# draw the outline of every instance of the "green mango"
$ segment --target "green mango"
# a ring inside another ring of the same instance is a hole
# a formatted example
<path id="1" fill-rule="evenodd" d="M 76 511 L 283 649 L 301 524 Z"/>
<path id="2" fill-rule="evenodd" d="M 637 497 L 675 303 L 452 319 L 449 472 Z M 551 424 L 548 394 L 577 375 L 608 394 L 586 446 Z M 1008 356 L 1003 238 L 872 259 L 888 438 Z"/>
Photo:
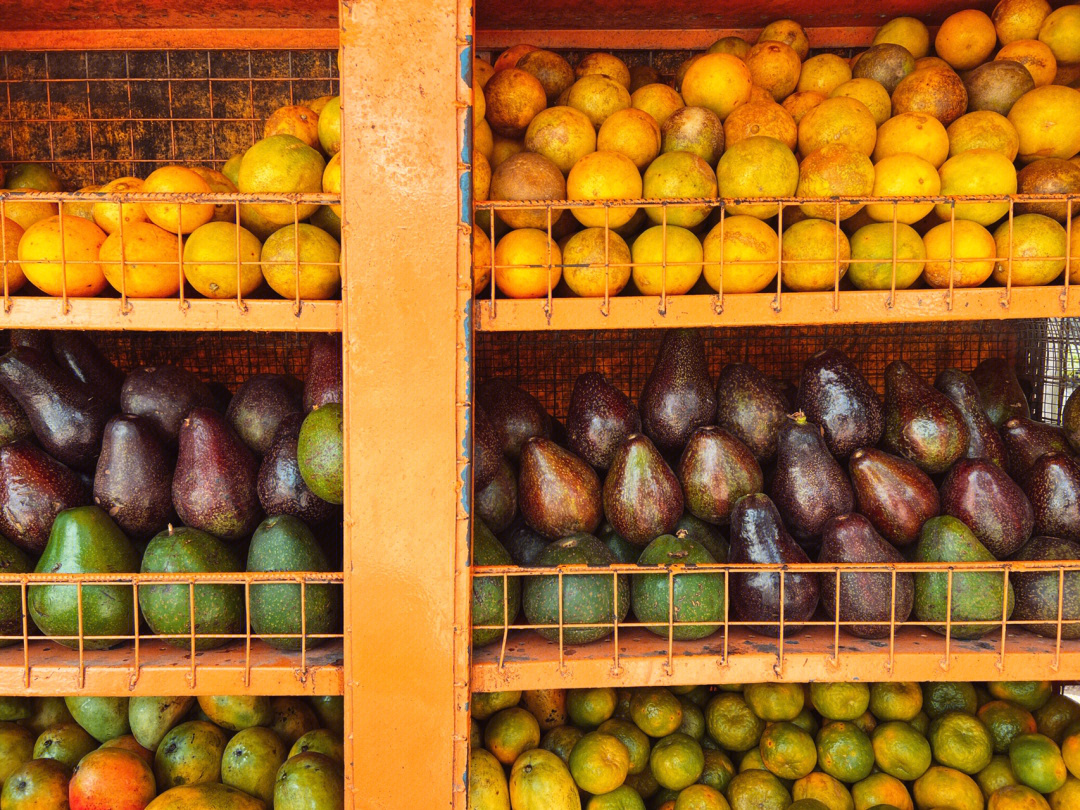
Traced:
<path id="1" fill-rule="evenodd" d="M 27 720 L 31 714 L 31 706 L 29 698 L 10 696 L 2 696 L 0 699 L 0 721 L 5 722 Z"/>
<path id="2" fill-rule="evenodd" d="M 306 701 L 298 697 L 280 696 L 271 699 L 272 720 L 269 727 L 282 739 L 288 749 L 303 735 L 320 727 L 320 722 L 315 712 Z"/>
<path id="3" fill-rule="evenodd" d="M 228 740 L 225 731 L 213 724 L 201 721 L 188 721 L 173 728 L 163 738 L 156 751 L 153 768 L 158 790 L 163 791 L 182 785 L 194 785 L 220 782 L 222 756 Z"/>
<path id="4" fill-rule="evenodd" d="M 343 504 L 343 412 L 341 404 L 331 403 L 317 408 L 306 416 L 300 430 L 297 446 L 297 458 L 300 474 L 310 490 L 319 498 L 333 504 Z"/>
<path id="5" fill-rule="evenodd" d="M 342 769 L 334 760 L 323 754 L 308 752 L 291 758 L 282 765 L 277 775 L 274 791 L 273 810 L 344 810 L 344 782 Z"/>
<path id="6" fill-rule="evenodd" d="M 141 568 L 143 573 L 198 573 L 237 572 L 242 570 L 241 560 L 233 550 L 214 535 L 194 528 L 171 526 L 151 539 L 143 556 Z M 196 650 L 216 649 L 230 642 L 228 638 L 212 638 L 216 635 L 235 635 L 244 633 L 244 591 L 242 585 L 202 584 L 194 586 Z M 191 633 L 191 588 L 185 583 L 155 585 L 143 585 L 139 590 L 139 605 L 144 617 L 155 634 L 166 635 Z M 166 643 L 186 649 L 190 647 L 190 636 L 165 639 Z"/>
<path id="7" fill-rule="evenodd" d="M 0 787 L 14 771 L 33 758 L 34 742 L 34 736 L 32 732 L 20 725 L 10 722 L 0 722 Z"/>
<path id="8" fill-rule="evenodd" d="M 65 698 L 66 705 L 75 721 L 96 739 L 102 743 L 114 738 L 130 733 L 128 718 L 128 698 L 114 697 L 69 696 Z"/>
<path id="9" fill-rule="evenodd" d="M 47 729 L 38 736 L 34 744 L 33 751 L 33 759 L 55 759 L 72 770 L 83 756 L 99 747 L 99 742 L 78 724 L 72 720 Z"/>
<path id="10" fill-rule="evenodd" d="M 278 735 L 269 728 L 251 727 L 236 734 L 227 744 L 222 758 L 221 781 L 226 785 L 237 788 L 268 803 L 273 801 L 275 780 L 278 770 L 286 760 L 287 747 Z"/>
<path id="11" fill-rule="evenodd" d="M 323 726 L 333 730 L 340 734 L 344 734 L 344 706 L 343 697 L 339 695 L 331 696 L 315 696 L 307 698 L 309 704 L 313 707 Z"/>
<path id="12" fill-rule="evenodd" d="M 270 698 L 263 696 L 201 696 L 197 698 L 200 707 L 215 725 L 227 730 L 235 732 L 254 726 L 269 726 L 273 719 L 273 712 Z"/>
<path id="13" fill-rule="evenodd" d="M 337 762 L 343 767 L 344 763 L 344 748 L 342 736 L 338 733 L 325 728 L 320 728 L 305 734 L 294 743 L 288 754 L 290 758 L 309 751 L 326 755 Z"/>
<path id="14" fill-rule="evenodd" d="M 23 621 L 21 587 L 17 584 L 0 586 L 0 648 L 17 644 L 23 633 L 22 625 Z M 13 544 L 4 536 L 0 534 L 0 573 L 10 574 L 31 572 L 34 568 L 31 559 L 19 548 Z"/>
<path id="15" fill-rule="evenodd" d="M 155 751 L 169 730 L 179 724 L 195 702 L 194 697 L 156 697 L 139 696 L 129 699 L 128 716 L 131 733 L 139 744 L 150 751 Z"/>
<path id="16" fill-rule="evenodd" d="M 252 572 L 324 572 L 330 570 L 329 562 L 311 530 L 300 520 L 290 515 L 277 515 L 264 520 L 252 536 L 247 559 L 247 571 Z M 303 643 L 299 635 L 302 631 L 301 588 L 300 584 L 251 584 L 250 589 L 250 615 L 252 630 L 272 646 L 284 650 L 300 650 Z M 306 630 L 308 634 L 330 633 L 338 626 L 341 603 L 341 588 L 333 585 L 309 585 L 305 587 L 306 611 Z M 307 649 L 318 646 L 323 640 L 308 638 Z M 271 637 L 280 634 L 296 634 L 293 638 Z"/>
<path id="17" fill-rule="evenodd" d="M 139 566 L 138 556 L 130 541 L 106 512 L 96 506 L 82 506 L 60 512 L 54 521 L 47 545 L 35 569 L 35 573 L 62 574 L 87 573 L 135 573 Z M 122 639 L 107 637 L 111 634 L 133 636 L 135 613 L 132 587 L 126 585 L 88 585 L 82 587 L 83 635 L 102 637 L 84 640 L 84 648 L 92 650 L 106 649 L 121 643 Z M 28 592 L 28 609 L 32 619 L 42 633 L 63 645 L 74 649 L 78 648 L 79 624 L 77 586 L 63 584 L 29 585 Z"/>
<path id="18" fill-rule="evenodd" d="M 1013 584 L 1009 582 L 1007 596 L 1004 591 L 1004 578 L 997 572 L 953 572 L 952 579 L 951 636 L 961 640 L 979 638 L 999 628 L 992 624 L 970 625 L 963 622 L 975 621 L 998 622 L 1012 615 L 1014 604 Z M 953 517 L 939 516 L 927 520 L 923 525 L 914 557 L 914 562 L 963 562 L 994 561 L 994 557 L 963 522 Z M 948 573 L 944 572 L 923 572 L 914 574 L 914 613 L 919 621 L 945 622 L 949 587 Z M 929 625 L 930 630 L 944 635 L 947 628 L 943 625 Z"/>
<path id="19" fill-rule="evenodd" d="M 50 727 L 66 722 L 75 722 L 68 709 L 63 697 L 44 697 L 42 698 L 31 698 L 31 714 L 22 725 L 29 727 L 37 736 Z"/>

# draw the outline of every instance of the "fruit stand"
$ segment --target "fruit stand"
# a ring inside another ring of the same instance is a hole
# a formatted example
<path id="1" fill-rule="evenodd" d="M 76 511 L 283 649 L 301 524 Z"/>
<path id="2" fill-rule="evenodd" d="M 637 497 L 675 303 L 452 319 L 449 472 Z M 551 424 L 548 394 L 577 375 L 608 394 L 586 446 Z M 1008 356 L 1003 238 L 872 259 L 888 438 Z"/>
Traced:
<path id="1" fill-rule="evenodd" d="M 235 391 L 254 376 L 295 378 L 284 398 L 299 402 L 298 382 L 323 367 L 331 393 L 307 410 L 342 401 L 344 307 L 335 241 L 322 233 L 335 252 L 310 266 L 328 271 L 332 281 L 323 291 L 304 286 L 300 226 L 317 209 L 326 228 L 340 227 L 341 193 L 318 186 L 275 189 L 218 185 L 226 161 L 263 140 L 266 120 L 278 108 L 334 98 L 351 82 L 342 79 L 337 56 L 342 17 L 336 2 L 285 2 L 269 10 L 213 0 L 196 6 L 80 4 L 62 10 L 8 3 L 1 8 L 0 49 L 4 63 L 3 156 L 5 175 L 21 163 L 56 185 L 10 183 L 0 197 L 7 251 L 0 328 L 16 375 L 36 366 L 48 371 L 61 343 L 101 358 L 113 376 L 95 396 L 114 397 L 127 371 L 182 368 L 172 400 L 208 399 L 206 383 Z M 5 626 L 0 661 L 0 693 L 33 700 L 66 698 L 71 707 L 85 698 L 156 701 L 170 695 L 173 725 L 196 708 L 223 746 L 237 726 L 213 705 L 234 700 L 259 706 L 257 726 L 270 725 L 269 696 L 314 722 L 310 708 L 345 696 L 350 637 L 333 617 L 353 609 L 344 571 L 351 569 L 350 541 L 341 549 L 335 537 L 321 563 L 322 550 L 283 578 L 277 564 L 232 563 L 214 573 L 164 573 L 145 559 L 142 570 L 123 539 L 118 573 L 32 573 L 34 564 L 3 574 L 6 593 L 16 592 L 22 626 Z M 286 287 L 248 283 L 240 257 L 243 228 L 234 228 L 236 247 L 215 246 L 229 266 L 206 286 L 182 268 L 193 261 L 187 211 L 214 209 L 222 222 L 254 223 L 259 205 L 272 222 L 295 224 L 292 258 L 281 261 Z M 283 584 L 295 596 L 296 632 L 276 647 L 249 622 L 216 631 L 201 624 L 202 594 L 238 595 L 237 609 L 250 617 L 259 614 L 258 602 Z M 11 225 L 35 209 L 58 223 L 59 253 L 17 257 L 40 270 L 22 290 Z M 74 234 L 104 240 L 92 223 L 107 221 L 111 210 L 118 249 L 113 280 L 94 279 L 95 294 L 76 291 L 85 271 L 98 265 L 75 253 Z M 41 636 L 32 619 L 37 591 L 60 586 L 78 600 L 77 626 L 47 632 L 60 644 Z M 166 285 L 153 291 L 141 286 L 135 241 L 173 216 L 172 253 L 155 265 Z M 144 618 L 103 640 L 91 617 L 91 604 L 104 589 L 134 600 Z M 145 616 L 153 590 L 187 593 L 191 616 L 178 634 Z M 245 808 L 271 801 L 264 785 L 246 797 L 220 785 L 220 799 Z M 306 158 L 321 169 L 341 147 L 323 151 L 312 123 Z M 96 474 L 93 460 L 63 459 L 79 469 L 78 491 L 88 494 Z M 248 468 L 244 488 L 254 495 L 250 450 L 234 444 L 226 453 Z M 203 484 L 197 471 L 170 493 L 177 504 Z M 194 185 L 140 186 L 153 173 L 164 180 L 172 171 Z M 193 181 L 183 165 L 200 167 L 216 182 Z M 119 177 L 139 179 L 139 189 L 128 186 L 98 188 Z M 100 742 L 120 735 L 120 727 L 89 732 Z M 159 792 L 191 779 L 169 780 L 157 771 Z M 352 511 L 344 509 L 344 536 L 351 536 Z M 83 506 L 92 521 L 106 514 L 95 506 Z M 77 758 L 54 776 L 65 783 Z M 205 738 L 206 751 L 223 752 L 216 739 Z M 344 778 L 350 792 L 356 779 L 350 766 Z M 346 725 L 343 736 L 348 747 L 356 734 Z M 149 754 L 146 737 L 132 751 Z M 176 457 L 175 443 L 165 454 L 166 464 Z M 331 618 L 332 630 L 311 610 Z M 292 739 L 286 732 L 271 747 Z M 94 724 L 76 715 L 85 730 Z M 30 447 L 30 459 L 45 455 Z M 274 539 L 264 549 L 282 548 Z"/>

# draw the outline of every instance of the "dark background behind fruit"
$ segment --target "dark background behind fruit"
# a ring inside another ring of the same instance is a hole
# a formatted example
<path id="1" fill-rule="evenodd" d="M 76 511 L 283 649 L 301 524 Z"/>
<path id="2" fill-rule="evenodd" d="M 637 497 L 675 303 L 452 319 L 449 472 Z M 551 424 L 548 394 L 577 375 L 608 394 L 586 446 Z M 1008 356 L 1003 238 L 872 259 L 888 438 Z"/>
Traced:
<path id="1" fill-rule="evenodd" d="M 806 358 L 825 347 L 839 348 L 852 359 L 879 394 L 884 390 L 884 367 L 898 358 L 908 362 L 921 376 L 931 381 L 942 368 L 958 368 L 968 373 L 982 360 L 997 356 L 1008 359 L 1022 380 L 1032 386 L 1028 394 L 1033 416 L 1056 424 L 1066 397 L 1080 380 L 1080 322 L 1070 319 L 1048 321 L 1021 321 L 888 324 L 699 330 L 704 341 L 711 379 L 715 381 L 722 366 L 732 362 L 748 363 L 786 384 L 796 384 Z M 478 333 L 475 337 L 476 378 L 481 381 L 502 376 L 539 398 L 552 415 L 562 420 L 566 416 L 573 384 L 579 374 L 596 370 L 637 403 L 658 351 L 665 330 L 500 333 Z"/>

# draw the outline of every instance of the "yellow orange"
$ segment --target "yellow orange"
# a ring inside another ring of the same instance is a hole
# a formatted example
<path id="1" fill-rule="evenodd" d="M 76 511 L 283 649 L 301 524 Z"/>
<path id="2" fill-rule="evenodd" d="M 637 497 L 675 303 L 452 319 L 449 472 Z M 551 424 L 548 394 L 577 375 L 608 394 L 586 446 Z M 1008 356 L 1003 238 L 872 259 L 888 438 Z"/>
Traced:
<path id="1" fill-rule="evenodd" d="M 537 49 L 536 46 L 528 44 L 519 44 L 509 47 L 497 57 L 492 70 L 493 73 L 499 72 L 505 69 L 516 67 L 517 64 L 524 55 Z"/>
<path id="2" fill-rule="evenodd" d="M 742 105 L 732 112 L 724 123 L 724 130 L 726 147 L 730 150 L 735 144 L 747 138 L 758 136 L 767 136 L 781 141 L 790 149 L 796 149 L 798 134 L 798 126 L 788 110 L 771 100 L 763 103 L 749 103 Z"/>
<path id="3" fill-rule="evenodd" d="M 214 221 L 206 224 L 195 230 L 185 241 L 183 252 L 184 274 L 187 282 L 201 294 L 209 298 L 234 298 L 239 293 L 243 297 L 251 295 L 263 282 L 260 260 L 262 246 L 258 238 L 248 230 L 231 222 Z M 238 286 L 237 263 L 240 267 Z"/>
<path id="4" fill-rule="evenodd" d="M 880 126 L 890 119 L 892 112 L 892 101 L 886 89 L 875 80 L 867 78 L 857 78 L 848 81 L 832 90 L 831 98 L 846 97 L 862 102 L 870 111 L 874 119 L 876 126 Z"/>
<path id="5" fill-rule="evenodd" d="M 809 42 L 805 31 L 799 23 L 790 19 L 782 19 L 770 23 L 763 28 L 757 42 L 776 41 L 786 43 L 794 49 L 800 59 L 805 60 L 809 51 Z"/>
<path id="6" fill-rule="evenodd" d="M 935 38 L 935 50 L 938 56 L 946 61 L 956 70 L 968 70 L 977 66 L 987 60 L 997 43 L 997 33 L 991 18 L 983 12 L 975 9 L 967 9 L 953 14 L 944 20 Z"/>
<path id="7" fill-rule="evenodd" d="M 650 199 L 711 199 L 717 196 L 717 182 L 715 174 L 709 164 L 693 153 L 680 151 L 665 153 L 652 162 L 643 175 L 643 197 Z M 659 207 L 646 207 L 646 214 L 651 221 L 658 224 L 664 223 L 686 227 L 694 227 L 704 221 L 711 209 L 706 205 L 670 205 L 665 208 Z"/>
<path id="8" fill-rule="evenodd" d="M 803 64 L 796 89 L 801 92 L 816 92 L 828 96 L 834 89 L 852 78 L 851 68 L 846 60 L 834 54 L 821 54 L 810 58 Z"/>
<path id="9" fill-rule="evenodd" d="M 599 128 L 613 113 L 631 106 L 631 97 L 627 88 L 615 80 L 599 74 L 589 74 L 578 79 L 567 91 L 566 105 L 579 110 L 587 116 L 595 128 Z"/>
<path id="10" fill-rule="evenodd" d="M 642 195 L 642 178 L 637 168 L 629 158 L 616 152 L 594 152 L 581 158 L 571 170 L 567 179 L 567 192 L 569 200 L 581 200 L 640 199 Z M 585 227 L 619 227 L 628 223 L 638 209 L 634 206 L 604 208 L 571 208 L 575 218 Z"/>
<path id="11" fill-rule="evenodd" d="M 544 88 L 549 104 L 554 102 L 560 95 L 572 85 L 575 80 L 574 70 L 566 59 L 560 55 L 548 50 L 534 50 L 523 55 L 519 60 L 516 67 L 529 73 L 538 79 Z"/>
<path id="12" fill-rule="evenodd" d="M 703 244 L 705 280 L 713 289 L 727 293 L 752 293 L 761 291 L 770 285 L 776 277 L 779 267 L 779 240 L 774 229 L 756 217 L 737 215 L 727 217 L 713 228 L 706 237 Z"/>
<path id="13" fill-rule="evenodd" d="M 1000 43 L 1006 46 L 1015 41 L 1037 38 L 1044 21 L 1051 11 L 1050 3 L 1045 0 L 999 0 L 991 15 Z"/>
<path id="14" fill-rule="evenodd" d="M 26 230 L 18 246 L 18 255 L 25 277 L 47 295 L 60 296 L 65 293 L 70 297 L 89 297 L 99 294 L 108 284 L 98 262 L 98 253 L 107 236 L 95 223 L 80 217 L 64 217 L 62 226 L 58 215 L 37 222 Z"/>
<path id="15" fill-rule="evenodd" d="M 710 110 L 723 120 L 737 107 L 750 99 L 753 81 L 749 68 L 741 59 L 726 53 L 704 54 L 689 67 L 682 81 L 681 92 L 687 105 L 703 107 Z"/>
<path id="16" fill-rule="evenodd" d="M 1067 234 L 1063 226 L 1049 217 L 1039 214 L 1025 214 L 1014 217 L 1012 224 L 1004 222 L 995 230 L 996 254 L 999 259 L 992 274 L 997 282 L 1004 285 L 1010 279 L 1012 286 L 1039 286 L 1052 283 L 1066 267 Z"/>
<path id="17" fill-rule="evenodd" d="M 871 112 L 862 102 L 852 98 L 840 96 L 828 99 L 815 107 L 804 117 L 799 125 L 798 147 L 802 155 L 809 155 L 827 145 L 838 144 L 859 152 L 868 157 L 873 153 L 877 135 L 877 125 Z"/>
<path id="18" fill-rule="evenodd" d="M 824 101 L 827 97 L 826 95 L 812 91 L 799 91 L 786 98 L 782 105 L 784 109 L 788 111 L 797 125 L 801 122 L 802 118 L 811 110 Z"/>
<path id="19" fill-rule="evenodd" d="M 989 149 L 1000 152 L 1011 162 L 1016 158 L 1019 148 L 1019 136 L 1015 128 L 1007 118 L 989 109 L 965 114 L 952 123 L 947 130 L 950 148 L 950 157 L 974 149 Z"/>
<path id="20" fill-rule="evenodd" d="M 485 118 L 495 134 L 516 138 L 522 137 L 533 117 L 547 107 L 547 96 L 543 86 L 535 76 L 519 69 L 511 67 L 496 72 L 485 86 Z"/>
<path id="21" fill-rule="evenodd" d="M 985 282 L 993 272 L 997 253 L 995 240 L 992 234 L 983 226 L 970 220 L 957 220 L 938 225 L 928 231 L 923 238 L 927 259 L 924 269 L 924 279 L 931 287 L 944 288 L 949 287 L 951 275 L 953 287 L 975 287 Z"/>
<path id="22" fill-rule="evenodd" d="M 473 137 L 473 141 L 474 151 L 484 155 L 490 162 L 493 152 L 493 134 L 486 120 L 482 120 L 474 124 Z"/>
<path id="23" fill-rule="evenodd" d="M 188 167 L 205 180 L 210 187 L 212 192 L 230 194 L 235 194 L 238 190 L 234 182 L 223 173 L 207 167 L 197 166 Z M 232 201 L 215 204 L 215 212 L 212 221 L 225 222 L 235 222 L 237 213 L 236 206 Z"/>
<path id="24" fill-rule="evenodd" d="M 898 154 L 883 159 L 875 165 L 875 180 L 872 195 L 881 197 L 934 196 L 940 193 L 941 186 L 940 177 L 936 168 L 929 162 L 915 155 L 907 154 Z M 915 203 L 894 205 L 890 203 L 866 205 L 866 213 L 872 219 L 879 222 L 893 222 L 894 215 L 897 222 L 910 225 L 924 218 L 933 210 L 933 203 Z"/>
<path id="25" fill-rule="evenodd" d="M 1058 63 L 1063 64 L 1071 64 L 1080 62 L 1080 6 L 1073 4 L 1066 4 L 1052 12 L 1047 16 L 1039 30 L 1038 39 L 1050 47 Z"/>
<path id="26" fill-rule="evenodd" d="M 320 117 L 316 112 L 308 107 L 300 105 L 287 105 L 276 110 L 265 122 L 263 136 L 265 138 L 280 134 L 286 134 L 293 135 L 312 147 L 319 147 L 318 121 Z"/>
<path id="27" fill-rule="evenodd" d="M 875 34 L 872 44 L 895 44 L 903 46 L 917 59 L 925 57 L 929 51 L 930 40 L 928 29 L 922 21 L 912 17 L 902 16 L 893 19 L 881 26 Z"/>
<path id="28" fill-rule="evenodd" d="M 587 75 L 600 75 L 605 76 L 617 82 L 629 90 L 630 83 L 630 70 L 623 61 L 610 53 L 594 52 L 583 56 L 575 68 L 575 75 L 579 79 Z"/>
<path id="29" fill-rule="evenodd" d="M 322 192 L 341 196 L 341 153 L 339 152 L 328 161 L 325 168 L 322 180 Z M 329 205 L 334 213 L 340 217 L 342 214 L 342 205 L 338 203 Z"/>
<path id="30" fill-rule="evenodd" d="M 941 194 L 951 196 L 977 195 L 1004 196 L 1015 194 L 1017 190 L 1017 178 L 1015 168 L 1011 161 L 1000 152 L 988 149 L 972 149 L 951 157 L 939 170 L 941 181 Z M 949 219 L 955 206 L 955 218 L 971 220 L 988 227 L 1009 211 L 1008 199 L 994 202 L 939 203 L 935 210 L 942 220 Z"/>
<path id="31" fill-rule="evenodd" d="M 632 259 L 630 250 L 623 238 L 612 231 L 601 228 L 587 228 L 571 236 L 562 248 L 563 268 L 563 277 L 571 291 L 582 297 L 603 297 L 606 291 L 608 295 L 618 295 L 630 280 Z"/>
<path id="32" fill-rule="evenodd" d="M 318 138 L 322 152 L 330 156 L 338 153 L 341 149 L 341 123 L 342 113 L 340 96 L 333 96 L 325 105 L 319 114 L 318 125 Z"/>
<path id="33" fill-rule="evenodd" d="M 216 207 L 211 203 L 163 203 L 144 203 L 143 208 L 148 219 L 156 225 L 171 233 L 178 234 L 190 233 L 200 226 L 213 219 Z M 209 184 L 199 175 L 187 168 L 179 166 L 167 166 L 155 170 L 143 183 L 142 191 L 148 193 L 162 192 L 183 194 L 194 193 L 207 193 L 211 191 Z"/>
<path id="34" fill-rule="evenodd" d="M 316 193 L 322 191 L 322 182 L 326 164 L 321 154 L 296 137 L 288 135 L 277 135 L 258 141 L 245 153 L 238 177 L 237 189 L 245 193 Z M 291 224 L 296 220 L 303 220 L 315 213 L 318 203 L 301 203 L 295 207 L 287 203 L 257 203 L 251 204 L 267 221 L 279 227 Z M 184 224 L 184 233 L 195 230 Z M 210 206 L 211 216 L 214 209 Z"/>
<path id="35" fill-rule="evenodd" d="M 717 165 L 717 182 L 720 196 L 725 198 L 790 197 L 796 193 L 799 179 L 799 165 L 790 147 L 774 138 L 763 136 L 755 136 L 740 141 L 726 151 Z M 729 205 L 727 211 L 737 215 L 747 215 L 761 219 L 767 219 L 778 214 L 777 205 L 768 203 L 756 204 L 740 202 Z"/>
<path id="36" fill-rule="evenodd" d="M 568 106 L 557 106 L 546 109 L 535 116 L 527 129 L 524 141 L 525 148 L 543 155 L 553 162 L 566 175 L 580 158 L 596 150 L 597 132 L 589 118 L 579 110 Z"/>
<path id="37" fill-rule="evenodd" d="M 874 161 L 879 161 L 892 155 L 908 153 L 917 155 L 936 167 L 940 167 L 949 157 L 950 142 L 945 126 L 936 118 L 927 113 L 901 113 L 880 126 L 873 156 Z"/>
<path id="38" fill-rule="evenodd" d="M 548 237 L 544 230 L 523 228 L 511 231 L 501 238 L 495 248 L 495 284 L 503 294 L 511 298 L 544 298 L 557 284 L 561 276 L 562 257 L 558 245 Z"/>
<path id="39" fill-rule="evenodd" d="M 780 102 L 794 91 L 798 83 L 801 69 L 801 59 L 791 46 L 783 42 L 773 41 L 760 41 L 749 50 L 743 61 L 749 69 L 754 85 L 762 88 L 770 94 L 773 100 Z"/>
<path id="40" fill-rule="evenodd" d="M 488 284 L 491 278 L 492 248 L 490 239 L 482 229 L 474 228 L 472 253 L 474 282 L 473 287 L 474 296 L 479 294 Z"/>
<path id="41" fill-rule="evenodd" d="M 707 53 L 725 53 L 736 56 L 741 59 L 748 53 L 751 46 L 750 43 L 738 36 L 730 36 L 719 39 L 710 46 Z"/>
<path id="42" fill-rule="evenodd" d="M 1052 85 L 1033 89 L 1020 97 L 1009 111 L 1008 118 L 1017 130 L 1020 139 L 1019 160 L 1025 162 L 1044 157 L 1070 158 L 1080 152 L 1080 91 L 1067 87 Z"/>
<path id="43" fill-rule="evenodd" d="M 0 292 L 6 289 L 7 293 L 15 293 L 25 285 L 26 278 L 18 259 L 18 246 L 25 231 L 19 224 L 5 217 L 0 223 L 0 265 Z"/>
<path id="44" fill-rule="evenodd" d="M 661 133 L 660 128 L 653 116 L 639 109 L 627 108 L 616 112 L 609 116 L 601 126 L 596 138 L 597 150 L 621 153 L 629 158 L 639 170 L 644 170 L 660 152 L 661 142 Z"/>
<path id="45" fill-rule="evenodd" d="M 801 164 L 797 196 L 804 198 L 825 198 L 841 196 L 869 196 L 873 190 L 875 175 L 873 164 L 865 154 L 840 144 L 830 144 L 806 156 Z M 837 218 L 844 220 L 854 216 L 863 207 L 861 203 L 849 202 L 836 203 L 820 202 L 800 205 L 803 212 L 810 217 L 833 220 Z"/>
<path id="46" fill-rule="evenodd" d="M 703 249 L 700 240 L 690 231 L 683 227 L 671 226 L 664 227 L 657 225 L 643 231 L 635 240 L 631 248 L 633 265 L 632 276 L 638 291 L 645 295 L 659 295 L 666 289 L 667 295 L 680 295 L 689 292 L 702 274 Z"/>
<path id="47" fill-rule="evenodd" d="M 819 291 L 833 289 L 838 279 L 843 278 L 848 269 L 851 250 L 848 238 L 833 222 L 817 219 L 807 219 L 792 225 L 784 231 L 781 243 L 782 263 L 782 279 L 785 287 L 798 291 Z"/>
<path id="48" fill-rule="evenodd" d="M 121 214 L 124 227 L 136 222 L 146 222 L 147 218 L 143 205 L 136 202 L 119 203 L 101 201 L 93 203 L 92 214 L 94 222 L 109 235 L 120 230 Z M 144 183 L 141 179 L 133 177 L 121 177 L 107 183 L 102 187 L 101 192 L 123 194 L 142 191 Z"/>
<path id="49" fill-rule="evenodd" d="M 298 225 L 288 225 L 272 234 L 263 245 L 261 253 L 262 272 L 267 284 L 283 298 L 306 300 L 324 300 L 336 297 L 340 291 L 341 282 L 340 265 L 340 245 L 332 236 L 314 225 L 302 223 Z"/>
<path id="50" fill-rule="evenodd" d="M 1036 87 L 1052 84 L 1057 73 L 1057 62 L 1051 49 L 1046 44 L 1033 39 L 1015 41 L 1000 49 L 994 60 L 1007 60 L 1016 62 L 1023 65 L 1027 69 L 1035 83 Z"/>
<path id="51" fill-rule="evenodd" d="M 181 283 L 181 258 L 179 237 L 149 222 L 137 222 L 125 227 L 123 236 L 118 232 L 112 234 L 102 243 L 99 254 L 101 269 L 108 283 L 116 290 L 132 298 L 158 298 L 174 296 L 178 291 Z"/>
<path id="52" fill-rule="evenodd" d="M 663 126 L 666 120 L 676 111 L 685 106 L 684 102 L 680 94 L 672 88 L 664 84 L 652 83 L 637 89 L 631 95 L 631 106 L 650 114 L 659 126 Z"/>

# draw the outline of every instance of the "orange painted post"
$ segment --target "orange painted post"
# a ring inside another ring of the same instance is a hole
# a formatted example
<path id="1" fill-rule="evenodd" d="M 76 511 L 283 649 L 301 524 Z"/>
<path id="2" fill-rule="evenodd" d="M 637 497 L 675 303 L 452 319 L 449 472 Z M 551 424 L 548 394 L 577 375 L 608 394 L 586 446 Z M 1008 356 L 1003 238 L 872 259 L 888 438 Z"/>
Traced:
<path id="1" fill-rule="evenodd" d="M 344 217 L 348 270 L 345 275 L 345 424 L 347 469 L 346 576 L 350 582 L 346 604 L 346 698 L 349 807 L 464 807 L 467 713 L 468 577 L 459 524 L 468 495 L 458 464 L 464 438 L 458 431 L 469 396 L 458 375 L 467 361 L 469 307 L 459 303 L 458 272 L 462 211 L 458 185 L 463 114 L 457 105 L 461 91 L 457 7 L 455 0 L 390 3 L 345 1 L 341 7 Z"/>

